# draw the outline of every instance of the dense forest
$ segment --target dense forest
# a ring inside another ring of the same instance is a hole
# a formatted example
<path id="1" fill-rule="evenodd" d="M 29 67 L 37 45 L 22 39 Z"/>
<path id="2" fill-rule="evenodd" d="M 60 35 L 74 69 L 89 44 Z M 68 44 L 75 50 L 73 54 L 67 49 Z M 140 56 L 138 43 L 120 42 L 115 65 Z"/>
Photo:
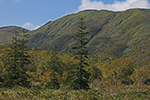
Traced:
<path id="1" fill-rule="evenodd" d="M 123 57 L 118 58 L 112 57 L 105 58 L 99 55 L 89 55 L 88 50 L 86 46 L 88 42 L 88 34 L 90 34 L 86 29 L 85 21 L 80 17 L 77 30 L 72 37 L 74 41 L 73 45 L 70 49 L 70 53 L 62 53 L 57 51 L 58 47 L 56 45 L 50 50 L 41 50 L 34 48 L 28 48 L 27 45 L 29 41 L 29 35 L 27 30 L 22 30 L 22 35 L 20 32 L 16 31 L 13 32 L 12 42 L 4 46 L 0 46 L 0 99 L 46 99 L 55 100 L 53 99 L 68 100 L 89 100 L 112 99 L 135 99 L 139 98 L 144 99 L 150 99 L 150 88 L 149 84 L 150 80 L 150 62 L 142 64 L 136 63 L 131 59 Z"/>

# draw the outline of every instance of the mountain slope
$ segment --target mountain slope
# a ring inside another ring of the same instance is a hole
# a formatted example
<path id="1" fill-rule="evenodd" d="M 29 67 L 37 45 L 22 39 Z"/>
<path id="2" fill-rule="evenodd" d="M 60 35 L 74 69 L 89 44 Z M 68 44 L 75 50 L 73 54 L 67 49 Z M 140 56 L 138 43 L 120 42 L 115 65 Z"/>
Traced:
<path id="1" fill-rule="evenodd" d="M 87 26 L 87 30 L 90 34 L 87 36 L 89 40 L 87 41 L 89 41 L 86 46 L 90 54 L 94 54 L 99 55 L 103 57 L 116 57 L 114 58 L 125 57 L 130 58 L 136 62 L 139 63 L 147 63 L 150 59 L 150 50 L 149 52 L 150 46 L 150 9 L 130 9 L 132 10 L 128 10 L 121 12 L 115 12 L 102 10 L 102 11 L 91 10 L 83 11 L 73 14 L 68 15 L 54 21 L 49 22 L 43 26 L 36 30 L 30 32 L 30 38 L 29 47 L 34 47 L 40 49 L 51 50 L 54 45 L 56 45 L 57 46 L 59 51 L 62 52 L 69 52 L 71 48 L 71 47 L 75 42 L 72 38 L 73 34 L 75 34 L 77 30 L 78 22 L 80 17 L 84 18 L 86 26 Z M 0 33 L 1 35 L 1 30 Z"/>
<path id="2" fill-rule="evenodd" d="M 88 45 L 87 43 L 87 48 L 90 53 L 91 54 L 95 54 L 99 55 L 103 57 L 113 57 L 117 58 L 122 57 L 128 57 L 139 63 L 148 62 L 150 59 L 150 51 L 149 53 L 150 45 L 150 14 L 150 10 L 136 9 L 133 9 L 122 12 L 100 11 L 91 10 L 79 12 L 80 13 L 68 15 L 64 17 L 54 21 L 48 23 L 39 29 L 32 32 L 33 35 L 30 42 L 30 47 L 37 47 L 35 48 L 50 50 L 55 45 L 59 46 L 58 47 L 59 51 L 64 52 L 69 52 L 70 49 L 74 42 L 74 40 L 70 37 L 77 32 L 77 28 L 79 16 L 84 18 L 86 23 L 87 29 L 90 33 L 88 36 L 89 40 Z"/>
<path id="3" fill-rule="evenodd" d="M 73 43 L 73 38 L 72 40 L 71 36 L 76 33 L 77 29 L 78 21 L 79 21 L 79 17 L 83 17 L 85 19 L 86 23 L 87 29 L 90 33 L 88 37 L 89 37 L 91 40 L 93 36 L 99 32 L 106 23 L 116 15 L 117 14 L 113 12 L 103 11 L 84 11 L 76 14 L 72 14 L 59 19 L 52 22 L 42 27 L 37 30 L 32 32 L 32 34 L 34 34 L 31 40 L 32 40 L 30 44 L 32 48 L 32 46 L 34 46 L 40 49 L 45 49 L 49 50 L 50 49 L 55 45 L 57 45 L 59 50 L 59 51 L 66 52 L 68 51 L 70 47 Z"/>
<path id="4" fill-rule="evenodd" d="M 22 32 L 23 29 L 25 29 L 20 27 L 14 26 L 6 26 L 8 27 L 4 27 L 0 28 L 0 45 L 5 45 L 6 43 L 10 43 L 11 41 L 11 39 L 13 35 L 12 33 L 15 31 Z M 29 30 L 28 29 L 28 31 L 29 31 Z"/>

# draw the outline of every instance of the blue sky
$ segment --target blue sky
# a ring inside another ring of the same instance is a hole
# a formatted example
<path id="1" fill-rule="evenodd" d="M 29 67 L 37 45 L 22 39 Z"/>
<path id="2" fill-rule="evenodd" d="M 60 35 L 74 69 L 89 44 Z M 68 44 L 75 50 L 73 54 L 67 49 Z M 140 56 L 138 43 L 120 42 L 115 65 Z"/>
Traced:
<path id="1" fill-rule="evenodd" d="M 13 25 L 23 27 L 28 29 L 33 30 L 39 27 L 49 21 L 52 21 L 56 19 L 60 18 L 65 15 L 78 12 L 79 11 L 89 9 L 94 9 L 99 10 L 104 9 L 114 11 L 123 11 L 127 9 L 136 8 L 141 8 L 150 9 L 150 0 L 0 0 L 0 27 L 8 26 L 12 26 Z"/>

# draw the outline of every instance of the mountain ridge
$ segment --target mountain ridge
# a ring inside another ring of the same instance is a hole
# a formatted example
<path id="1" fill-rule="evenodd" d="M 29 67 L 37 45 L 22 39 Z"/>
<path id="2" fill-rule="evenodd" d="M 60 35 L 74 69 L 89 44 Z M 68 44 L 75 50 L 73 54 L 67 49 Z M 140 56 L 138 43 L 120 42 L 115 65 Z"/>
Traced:
<path id="1" fill-rule="evenodd" d="M 21 27 L 15 26 L 6 26 L 4 27 L 0 27 L 0 45 L 5 45 L 6 43 L 10 43 L 11 41 L 11 39 L 13 35 L 12 33 L 15 31 L 17 31 L 21 33 L 22 33 L 22 30 L 25 29 L 26 31 L 30 31 L 26 29 Z"/>
<path id="2" fill-rule="evenodd" d="M 31 36 L 30 37 L 30 41 L 28 45 L 32 48 L 33 47 L 40 49 L 49 50 L 51 50 L 54 45 L 58 46 L 58 51 L 67 53 L 71 50 L 71 46 L 74 44 L 74 40 L 72 38 L 73 34 L 75 34 L 77 30 L 78 22 L 80 17 L 84 18 L 85 24 L 89 33 L 87 36 L 89 42 L 87 43 L 86 47 L 90 54 L 99 55 L 103 57 L 113 57 L 118 58 L 123 57 L 130 58 L 136 62 L 139 63 L 147 63 L 150 59 L 150 51 L 149 53 L 150 46 L 149 41 L 150 43 L 150 16 L 149 18 L 150 13 L 150 9 L 131 9 L 121 12 L 117 12 L 102 10 L 101 11 L 95 10 L 88 10 L 79 12 L 75 14 L 70 14 L 54 21 L 51 21 L 47 23 L 41 27 L 36 30 L 28 32 Z"/>

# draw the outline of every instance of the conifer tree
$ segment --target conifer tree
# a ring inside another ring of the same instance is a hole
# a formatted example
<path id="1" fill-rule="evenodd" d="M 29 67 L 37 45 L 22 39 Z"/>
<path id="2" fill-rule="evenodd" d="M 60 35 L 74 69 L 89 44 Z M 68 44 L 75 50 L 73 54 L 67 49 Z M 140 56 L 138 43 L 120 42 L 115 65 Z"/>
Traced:
<path id="1" fill-rule="evenodd" d="M 88 51 L 87 51 L 85 46 L 87 43 L 87 38 L 85 36 L 89 33 L 86 30 L 85 22 L 84 22 L 83 18 L 80 18 L 79 24 L 78 27 L 79 28 L 77 32 L 73 37 L 73 38 L 76 42 L 76 43 L 72 48 L 72 53 L 74 54 L 75 58 L 75 59 L 79 60 L 79 63 L 76 65 L 74 67 L 70 72 L 70 76 L 69 76 L 70 78 L 68 84 L 72 87 L 70 88 L 77 89 L 87 89 L 89 88 L 88 81 L 89 77 L 89 73 L 85 70 L 86 68 L 84 67 L 88 66 L 87 61 L 86 61 L 88 57 Z"/>
<path id="2" fill-rule="evenodd" d="M 28 84 L 27 79 L 27 73 L 26 75 L 27 70 L 27 66 L 30 62 L 29 60 L 29 56 L 27 52 L 26 51 L 27 48 L 26 43 L 29 41 L 27 40 L 26 39 L 28 35 L 27 34 L 23 35 L 19 34 L 19 32 L 15 31 L 14 33 L 13 31 L 14 37 L 12 37 L 12 43 L 7 45 L 9 46 L 8 47 L 6 51 L 2 56 L 2 58 L 1 58 L 4 64 L 5 72 L 6 73 L 3 78 L 4 78 L 4 83 L 11 86 L 17 85 L 24 86 Z M 24 29 L 23 32 L 25 32 Z"/>
<path id="3" fill-rule="evenodd" d="M 56 56 L 57 54 L 57 46 L 55 46 L 57 45 L 53 46 L 53 48 L 51 52 L 52 57 L 51 55 L 52 58 L 50 62 L 49 61 L 49 65 L 51 65 L 52 74 L 51 72 L 51 74 L 52 78 L 50 84 L 51 84 L 51 88 L 54 89 L 58 89 L 60 87 L 59 84 L 58 80 L 56 76 L 56 73 L 60 73 L 62 71 L 58 70 L 61 68 L 58 68 L 62 66 L 60 65 L 58 57 Z"/>

